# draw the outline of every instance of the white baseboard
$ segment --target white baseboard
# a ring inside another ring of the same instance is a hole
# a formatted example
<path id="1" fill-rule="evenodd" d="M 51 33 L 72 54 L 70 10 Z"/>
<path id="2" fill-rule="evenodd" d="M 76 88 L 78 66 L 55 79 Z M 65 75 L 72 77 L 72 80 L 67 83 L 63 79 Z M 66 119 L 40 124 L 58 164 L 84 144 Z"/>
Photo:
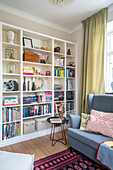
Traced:
<path id="1" fill-rule="evenodd" d="M 51 133 L 51 129 L 48 129 L 41 131 L 28 134 L 21 136 L 16 137 L 9 139 L 1 141 L 0 142 L 0 147 L 2 147 L 10 145 L 21 142 L 35 138 L 50 134 Z M 59 132 L 60 131 L 60 127 L 56 127 L 55 130 L 55 132 Z"/>

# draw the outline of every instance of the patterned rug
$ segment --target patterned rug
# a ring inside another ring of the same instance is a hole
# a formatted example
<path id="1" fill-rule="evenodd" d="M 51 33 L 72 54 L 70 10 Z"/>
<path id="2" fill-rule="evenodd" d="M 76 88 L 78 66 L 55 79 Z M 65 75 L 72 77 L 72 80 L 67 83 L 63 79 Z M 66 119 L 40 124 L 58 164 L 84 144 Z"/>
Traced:
<path id="1" fill-rule="evenodd" d="M 104 168 L 100 165 L 96 163 L 79 152 L 75 150 L 71 151 L 73 152 L 71 154 L 69 149 L 66 150 L 53 155 L 47 157 L 39 160 L 37 161 L 35 161 L 34 166 L 34 170 L 105 170 L 105 168 Z"/>

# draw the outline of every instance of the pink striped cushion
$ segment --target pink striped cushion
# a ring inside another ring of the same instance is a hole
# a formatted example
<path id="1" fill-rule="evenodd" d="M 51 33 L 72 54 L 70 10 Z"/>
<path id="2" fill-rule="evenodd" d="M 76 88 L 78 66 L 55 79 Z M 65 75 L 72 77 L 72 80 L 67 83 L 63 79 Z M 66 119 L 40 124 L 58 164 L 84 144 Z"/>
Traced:
<path id="1" fill-rule="evenodd" d="M 86 130 L 94 132 L 100 133 L 106 136 L 111 137 L 113 138 L 113 113 L 107 113 L 100 111 L 95 110 L 91 110 L 90 118 L 89 118 L 86 128 Z"/>

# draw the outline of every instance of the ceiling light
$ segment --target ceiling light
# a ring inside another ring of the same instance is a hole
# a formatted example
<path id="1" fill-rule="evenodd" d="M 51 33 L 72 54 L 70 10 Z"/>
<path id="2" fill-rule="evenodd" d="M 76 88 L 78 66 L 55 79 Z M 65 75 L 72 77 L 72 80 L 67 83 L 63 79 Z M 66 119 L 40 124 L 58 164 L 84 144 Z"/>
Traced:
<path id="1" fill-rule="evenodd" d="M 61 7 L 66 6 L 72 3 L 74 3 L 75 0 L 47 0 L 48 3 L 54 6 L 56 6 Z"/>

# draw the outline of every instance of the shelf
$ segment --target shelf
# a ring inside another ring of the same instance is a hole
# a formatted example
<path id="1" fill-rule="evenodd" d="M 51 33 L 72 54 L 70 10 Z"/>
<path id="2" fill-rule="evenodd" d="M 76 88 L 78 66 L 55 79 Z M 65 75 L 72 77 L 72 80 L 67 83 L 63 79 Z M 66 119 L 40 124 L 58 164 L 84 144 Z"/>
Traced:
<path id="1" fill-rule="evenodd" d="M 65 111 L 68 112 L 74 112 L 76 110 L 71 110 L 69 111 Z"/>
<path id="2" fill-rule="evenodd" d="M 68 91 L 75 91 L 75 89 L 71 89 L 69 90 L 65 90 Z"/>
<path id="3" fill-rule="evenodd" d="M 3 76 L 20 76 L 20 74 L 10 73 L 2 73 Z"/>
<path id="4" fill-rule="evenodd" d="M 2 106 L 2 108 L 9 108 L 16 107 L 20 107 L 20 105 L 15 105 L 13 106 Z"/>
<path id="5" fill-rule="evenodd" d="M 66 68 L 75 69 L 75 67 L 71 66 L 66 66 Z"/>
<path id="6" fill-rule="evenodd" d="M 22 91 L 3 91 L 3 93 L 12 93 L 10 94 L 15 93 L 20 93 Z"/>
<path id="7" fill-rule="evenodd" d="M 6 42 L 2 42 L 2 44 L 6 47 L 8 47 L 13 48 L 11 47 L 15 48 L 19 48 L 21 46 L 17 44 L 13 44 Z"/>
<path id="8" fill-rule="evenodd" d="M 35 118 L 48 116 L 51 116 L 53 114 L 49 113 L 51 114 L 40 115 L 32 116 L 23 118 L 23 120 L 25 120 Z"/>
<path id="9" fill-rule="evenodd" d="M 65 56 L 65 54 L 63 53 L 54 52 L 54 55 L 61 56 Z"/>
<path id="10" fill-rule="evenodd" d="M 35 65 L 44 66 L 52 66 L 52 64 L 47 64 L 39 63 L 31 62 L 23 61 L 23 64 Z"/>
<path id="11" fill-rule="evenodd" d="M 62 77 L 54 76 L 54 78 L 64 78 L 66 77 Z"/>
<path id="12" fill-rule="evenodd" d="M 63 89 L 61 90 L 53 90 L 56 91 L 66 91 Z"/>
<path id="13" fill-rule="evenodd" d="M 35 91 L 23 91 L 23 93 L 32 93 L 41 92 L 45 92 L 48 91 L 46 92 L 51 91 L 53 90 L 37 90 Z"/>
<path id="14" fill-rule="evenodd" d="M 3 124 L 9 124 L 19 122 L 22 120 L 14 120 L 16 121 L 6 122 L 1 123 Z"/>
<path id="15" fill-rule="evenodd" d="M 76 77 L 74 77 L 65 77 L 68 79 L 72 79 Z"/>
<path id="16" fill-rule="evenodd" d="M 7 59 L 3 58 L 3 61 L 7 62 L 11 62 L 20 63 L 20 60 L 11 59 Z"/>
<path id="17" fill-rule="evenodd" d="M 64 103 L 66 101 L 54 101 L 54 103 Z"/>
<path id="18" fill-rule="evenodd" d="M 59 67 L 64 68 L 64 66 L 58 65 L 54 65 L 54 67 Z"/>
<path id="19" fill-rule="evenodd" d="M 52 78 L 52 76 L 45 76 L 33 75 L 23 75 L 23 77 L 33 77 L 42 78 L 40 77 L 48 78 Z"/>
<path id="20" fill-rule="evenodd" d="M 68 101 L 72 102 L 76 100 L 74 100 L 66 100 L 66 102 L 70 102 Z"/>
<path id="21" fill-rule="evenodd" d="M 39 105 L 42 104 L 40 105 L 47 104 L 52 104 L 52 102 L 44 102 L 42 103 L 33 103 L 27 104 L 23 104 L 23 106 L 30 106 L 35 105 Z"/>
<path id="22" fill-rule="evenodd" d="M 73 55 L 66 55 L 66 56 L 71 58 L 75 58 L 75 56 Z"/>
<path id="23" fill-rule="evenodd" d="M 40 49 L 32 48 L 28 48 L 23 46 L 23 48 L 27 50 L 34 51 L 46 54 L 52 54 L 52 51 L 49 51 Z"/>

